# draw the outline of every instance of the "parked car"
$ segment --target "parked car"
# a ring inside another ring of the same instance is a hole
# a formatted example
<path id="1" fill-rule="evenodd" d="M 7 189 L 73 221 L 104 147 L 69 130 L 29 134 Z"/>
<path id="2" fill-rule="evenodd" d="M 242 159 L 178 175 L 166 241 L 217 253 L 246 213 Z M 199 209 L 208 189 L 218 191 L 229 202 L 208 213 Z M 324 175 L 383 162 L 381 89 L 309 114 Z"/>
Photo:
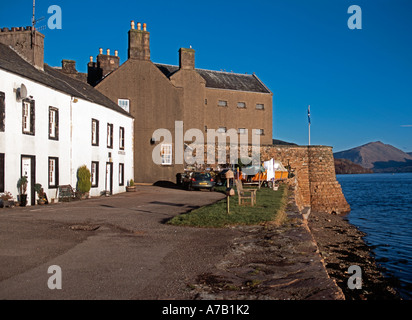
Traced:
<path id="1" fill-rule="evenodd" d="M 209 189 L 210 191 L 214 191 L 215 183 L 215 182 L 211 174 L 207 172 L 193 172 L 190 174 L 186 175 L 186 176 L 183 181 L 184 186 L 189 190 L 202 189 Z"/>

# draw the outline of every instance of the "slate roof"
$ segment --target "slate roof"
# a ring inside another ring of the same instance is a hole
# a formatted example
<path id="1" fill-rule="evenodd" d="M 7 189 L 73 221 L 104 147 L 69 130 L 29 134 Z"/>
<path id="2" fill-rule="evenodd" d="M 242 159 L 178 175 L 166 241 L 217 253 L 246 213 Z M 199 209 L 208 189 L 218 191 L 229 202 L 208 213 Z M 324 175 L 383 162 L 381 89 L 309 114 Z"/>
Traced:
<path id="1" fill-rule="evenodd" d="M 51 67 L 46 64 L 44 66 L 44 71 L 40 70 L 36 68 L 25 60 L 11 48 L 5 45 L 0 43 L 0 68 L 7 71 L 37 82 L 49 87 L 78 98 L 98 104 L 128 116 L 132 117 L 129 113 L 120 107 L 115 103 L 90 85 L 70 77 L 64 74 L 57 69 Z"/>
<path id="2" fill-rule="evenodd" d="M 201 76 L 205 79 L 206 83 L 206 87 L 211 88 L 231 90 L 254 92 L 265 93 L 272 93 L 260 80 L 256 75 L 252 74 L 241 74 L 229 72 L 215 71 L 211 70 L 199 69 L 195 69 L 198 73 Z M 176 66 L 163 64 L 154 63 L 164 75 L 169 78 L 176 72 L 180 69 Z"/>

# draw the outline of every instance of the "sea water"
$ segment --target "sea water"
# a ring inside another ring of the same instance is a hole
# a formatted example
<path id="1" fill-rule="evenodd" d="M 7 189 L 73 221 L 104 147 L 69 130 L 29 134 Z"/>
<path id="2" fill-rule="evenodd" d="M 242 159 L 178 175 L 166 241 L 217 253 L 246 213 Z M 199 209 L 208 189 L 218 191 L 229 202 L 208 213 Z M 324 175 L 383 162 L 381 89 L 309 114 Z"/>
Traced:
<path id="1" fill-rule="evenodd" d="M 366 234 L 364 239 L 368 245 L 372 247 L 377 263 L 386 269 L 384 276 L 396 278 L 395 289 L 399 292 L 403 299 L 412 300 L 412 173 L 380 174 L 337 175 L 337 179 L 341 185 L 346 199 L 351 207 L 351 211 L 347 216 L 348 221 Z"/>

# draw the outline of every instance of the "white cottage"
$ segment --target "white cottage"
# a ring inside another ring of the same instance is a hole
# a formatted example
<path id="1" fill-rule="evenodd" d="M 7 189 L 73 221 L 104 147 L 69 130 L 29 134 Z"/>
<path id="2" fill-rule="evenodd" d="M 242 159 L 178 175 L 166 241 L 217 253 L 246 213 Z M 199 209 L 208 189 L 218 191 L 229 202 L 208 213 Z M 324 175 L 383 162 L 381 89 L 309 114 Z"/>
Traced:
<path id="1" fill-rule="evenodd" d="M 58 186 L 69 184 L 75 188 L 77 181 L 77 169 L 85 164 L 91 172 L 91 196 L 99 196 L 104 192 L 115 193 L 124 192 L 128 181 L 133 178 L 133 118 L 129 113 L 89 85 L 66 75 L 57 69 L 42 63 L 43 57 L 39 58 L 39 41 L 42 48 L 42 35 L 27 28 L 9 30 L 2 29 L 0 33 L 0 193 L 11 192 L 16 200 L 18 192 L 17 183 L 21 176 L 27 176 L 29 181 L 27 193 L 29 206 L 35 204 L 37 196 L 34 190 L 34 185 L 39 182 L 43 187 L 49 200 L 56 198 Z M 26 44 L 20 39 L 27 39 L 26 48 L 19 47 L 20 43 Z M 34 34 L 37 38 L 37 43 L 31 44 Z"/>

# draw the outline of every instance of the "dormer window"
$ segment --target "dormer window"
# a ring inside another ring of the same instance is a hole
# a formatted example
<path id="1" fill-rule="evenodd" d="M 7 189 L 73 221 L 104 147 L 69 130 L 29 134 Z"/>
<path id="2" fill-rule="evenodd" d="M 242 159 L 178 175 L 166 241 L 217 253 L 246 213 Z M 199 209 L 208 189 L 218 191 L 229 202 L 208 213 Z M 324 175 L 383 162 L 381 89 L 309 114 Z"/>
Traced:
<path id="1" fill-rule="evenodd" d="M 118 105 L 123 109 L 128 112 L 130 112 L 130 100 L 128 99 L 118 99 Z"/>

